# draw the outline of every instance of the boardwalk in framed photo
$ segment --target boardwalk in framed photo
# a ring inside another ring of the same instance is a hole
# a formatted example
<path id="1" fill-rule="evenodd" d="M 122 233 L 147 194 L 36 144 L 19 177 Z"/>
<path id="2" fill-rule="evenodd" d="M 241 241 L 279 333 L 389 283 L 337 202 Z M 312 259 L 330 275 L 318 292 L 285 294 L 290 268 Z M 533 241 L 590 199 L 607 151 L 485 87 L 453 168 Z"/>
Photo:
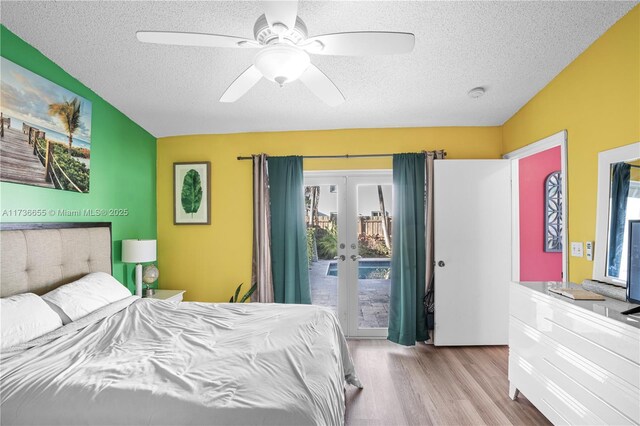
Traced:
<path id="1" fill-rule="evenodd" d="M 2 57 L 0 63 L 2 76 L 0 97 L 0 181 L 66 190 L 81 193 L 89 192 L 91 137 L 91 102 L 27 70 Z"/>
<path id="2" fill-rule="evenodd" d="M 0 150 L 0 179 L 3 181 L 55 188 L 52 182 L 47 182 L 45 174 L 46 169 L 30 144 L 25 140 L 24 135 L 21 131 L 11 128 L 5 128 L 1 137 Z"/>

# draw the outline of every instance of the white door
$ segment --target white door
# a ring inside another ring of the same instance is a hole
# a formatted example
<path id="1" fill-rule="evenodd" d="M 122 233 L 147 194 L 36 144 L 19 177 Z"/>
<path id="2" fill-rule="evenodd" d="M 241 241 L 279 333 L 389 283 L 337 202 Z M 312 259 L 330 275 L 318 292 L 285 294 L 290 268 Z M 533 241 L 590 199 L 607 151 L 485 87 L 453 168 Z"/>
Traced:
<path id="1" fill-rule="evenodd" d="M 508 286 L 510 279 L 511 253 L 511 210 L 510 165 L 508 160 L 445 160 L 435 162 L 434 170 L 435 276 L 435 319 L 434 344 L 443 346 L 452 345 L 504 345 L 508 343 Z"/>
<path id="2" fill-rule="evenodd" d="M 310 264 L 310 280 L 312 304 L 326 306 L 334 310 L 346 335 L 350 337 L 387 337 L 390 284 L 390 251 L 388 247 L 393 218 L 386 217 L 386 233 L 382 226 L 385 216 L 381 214 L 381 200 L 385 207 L 385 211 L 390 213 L 392 205 L 392 180 L 391 171 L 364 172 L 356 171 L 341 172 L 305 172 L 305 188 L 315 188 L 313 193 L 307 189 L 307 198 L 317 197 L 317 218 L 313 220 L 309 206 L 315 202 L 307 199 L 308 211 L 307 227 L 317 236 L 315 243 L 317 255 Z M 379 196 L 379 186 L 383 196 Z"/>

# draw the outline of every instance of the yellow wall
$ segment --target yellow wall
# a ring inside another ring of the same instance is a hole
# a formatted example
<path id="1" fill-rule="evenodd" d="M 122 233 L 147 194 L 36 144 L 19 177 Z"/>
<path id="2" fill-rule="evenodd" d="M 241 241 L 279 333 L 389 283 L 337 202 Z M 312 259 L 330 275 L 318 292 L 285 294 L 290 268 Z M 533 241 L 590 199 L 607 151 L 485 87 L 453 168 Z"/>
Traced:
<path id="1" fill-rule="evenodd" d="M 636 6 L 564 70 L 507 122 L 503 125 L 503 152 L 509 152 L 564 129 L 568 131 L 568 235 L 570 241 L 591 241 L 595 239 L 595 225 L 598 152 L 629 144 L 640 140 L 640 6 Z M 579 282 L 592 276 L 593 263 L 583 258 L 570 257 L 569 277 L 572 282 Z"/>
<path id="2" fill-rule="evenodd" d="M 227 301 L 239 283 L 244 282 L 247 289 L 251 278 L 252 222 L 252 173 L 250 161 L 237 161 L 236 156 L 264 152 L 273 155 L 323 155 L 410 152 L 423 150 L 446 149 L 449 158 L 499 158 L 502 146 L 502 130 L 498 127 L 463 127 L 459 128 L 421 128 L 344 130 L 183 136 L 157 139 L 158 259 L 161 271 L 159 284 L 161 288 L 187 289 L 185 299 L 203 301 Z M 212 210 L 211 225 L 173 225 L 173 162 L 208 161 L 212 163 Z M 387 169 L 391 168 L 391 158 L 376 158 L 372 159 L 304 160 L 305 170 Z"/>

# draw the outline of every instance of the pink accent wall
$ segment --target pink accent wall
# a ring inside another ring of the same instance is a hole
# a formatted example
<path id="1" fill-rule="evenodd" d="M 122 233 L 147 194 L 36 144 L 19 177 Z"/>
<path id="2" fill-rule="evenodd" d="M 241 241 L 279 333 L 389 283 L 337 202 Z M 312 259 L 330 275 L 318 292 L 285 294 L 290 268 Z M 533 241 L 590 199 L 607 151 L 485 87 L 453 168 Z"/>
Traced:
<path id="1" fill-rule="evenodd" d="M 545 179 L 551 173 L 561 169 L 561 152 L 560 147 L 555 147 L 519 160 L 519 184 L 520 198 L 519 202 L 520 238 L 520 281 L 562 281 L 562 253 L 550 253 L 544 252 L 544 215 L 545 203 L 544 192 Z"/>

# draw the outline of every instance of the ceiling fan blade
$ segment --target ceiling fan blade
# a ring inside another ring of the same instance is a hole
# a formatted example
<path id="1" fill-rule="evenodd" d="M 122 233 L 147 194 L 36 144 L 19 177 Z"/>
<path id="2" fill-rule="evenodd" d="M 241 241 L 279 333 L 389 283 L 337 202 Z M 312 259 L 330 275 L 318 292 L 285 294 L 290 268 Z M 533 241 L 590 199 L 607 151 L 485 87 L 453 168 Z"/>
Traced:
<path id="1" fill-rule="evenodd" d="M 262 47 L 259 43 L 254 40 L 231 36 L 211 34 L 182 32 L 143 31 L 138 31 L 136 34 L 138 40 L 142 42 L 160 44 L 190 46 L 217 47 L 231 48 L 246 47 L 253 47 L 257 48 Z"/>
<path id="2" fill-rule="evenodd" d="M 360 56 L 398 54 L 411 52 L 415 44 L 415 37 L 413 33 L 390 32 L 347 32 L 331 34 L 321 35 L 309 38 L 301 45 L 307 52 L 316 54 L 331 55 Z"/>
<path id="3" fill-rule="evenodd" d="M 270 27 L 274 28 L 274 24 L 280 23 L 285 25 L 290 30 L 294 28 L 296 22 L 298 6 L 298 1 L 267 1 L 263 3 L 265 6 L 265 16 Z"/>
<path id="4" fill-rule="evenodd" d="M 229 103 L 234 102 L 241 97 L 259 81 L 262 77 L 261 73 L 253 64 L 239 76 L 234 81 L 227 89 L 221 97 L 219 102 Z"/>
<path id="5" fill-rule="evenodd" d="M 336 106 L 345 101 L 345 97 L 330 79 L 320 70 L 311 63 L 307 69 L 299 78 L 314 94 L 330 106 Z"/>

